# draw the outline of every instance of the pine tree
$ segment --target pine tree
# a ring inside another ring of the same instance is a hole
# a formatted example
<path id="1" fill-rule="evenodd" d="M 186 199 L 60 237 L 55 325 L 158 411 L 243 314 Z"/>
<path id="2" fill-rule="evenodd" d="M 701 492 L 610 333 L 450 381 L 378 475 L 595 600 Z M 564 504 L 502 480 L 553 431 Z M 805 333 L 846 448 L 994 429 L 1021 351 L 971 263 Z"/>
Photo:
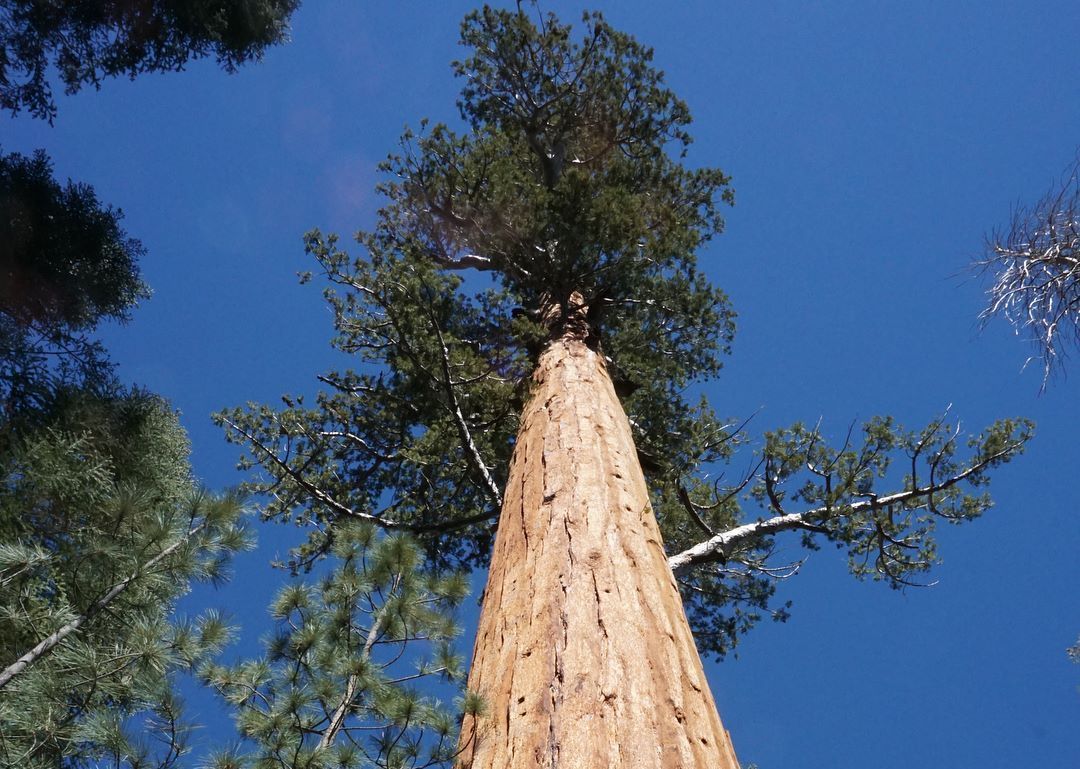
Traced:
<path id="1" fill-rule="evenodd" d="M 123 213 L 100 202 L 91 186 L 69 181 L 65 186 L 54 178 L 51 160 L 41 149 L 29 157 L 16 153 L 0 154 L 0 423 L 11 429 L 15 422 L 26 423 L 36 412 L 47 411 L 55 391 L 71 387 L 106 395 L 117 386 L 106 352 L 91 332 L 103 320 L 126 322 L 137 302 L 150 294 L 140 275 L 137 261 L 145 254 L 142 244 L 125 233 L 122 226 Z"/>
<path id="2" fill-rule="evenodd" d="M 267 642 L 266 656 L 230 666 L 210 665 L 202 674 L 236 709 L 242 744 L 211 759 L 214 767 L 275 766 L 284 768 L 377 766 L 389 769 L 416 769 L 453 760 L 456 741 L 456 710 L 413 688 L 417 682 L 461 679 L 462 664 L 449 645 L 458 632 L 452 613 L 468 591 L 464 574 L 439 574 L 424 569 L 421 550 L 404 535 L 381 536 L 371 524 L 347 523 L 337 528 L 331 551 L 332 565 L 319 580 L 306 579 L 285 585 L 270 609 L 277 627 Z M 430 654 L 418 653 L 421 644 Z"/>
<path id="3" fill-rule="evenodd" d="M 247 544 L 235 496 L 214 497 L 200 491 L 191 476 L 187 439 L 175 414 L 160 397 L 121 386 L 93 330 L 101 319 L 125 320 L 137 300 L 147 295 L 136 265 L 143 247 L 122 230 L 120 212 L 100 204 L 90 186 L 55 182 L 49 160 L 41 154 L 0 156 L 0 764 L 21 767 L 77 765 L 96 758 L 133 766 L 172 765 L 184 749 L 186 730 L 172 684 L 173 673 L 200 665 L 227 639 L 227 628 L 213 612 L 193 621 L 173 618 L 174 605 L 193 579 L 219 579 L 231 553 Z"/>
<path id="4" fill-rule="evenodd" d="M 327 388 L 311 406 L 286 396 L 284 409 L 256 405 L 219 414 L 231 440 L 248 446 L 245 465 L 260 467 L 253 489 L 274 491 L 263 514 L 313 524 L 314 534 L 296 553 L 297 565 L 314 562 L 331 547 L 340 521 L 361 521 L 420 537 L 434 566 L 480 565 L 492 558 L 468 687 L 486 702 L 486 715 L 469 714 L 462 727 L 462 766 L 737 766 L 693 647 L 722 656 L 763 614 L 782 619 L 788 607 L 770 605 L 781 568 L 768 560 L 777 534 L 796 531 L 809 549 L 825 541 L 847 551 L 853 574 L 908 585 L 935 562 L 934 525 L 976 519 L 991 503 L 980 490 L 988 471 L 1020 453 L 1031 429 L 1024 420 L 1002 420 L 964 444 L 944 416 L 913 432 L 886 418 L 874 419 L 831 448 L 820 429 L 798 425 L 768 434 L 751 471 L 728 484 L 705 475 L 744 442 L 743 430 L 722 423 L 707 404 L 687 401 L 687 386 L 717 374 L 735 328 L 729 300 L 698 270 L 697 253 L 723 226 L 719 206 L 733 201 L 729 180 L 720 170 L 687 166 L 689 113 L 652 64 L 652 51 L 588 13 L 579 37 L 554 17 L 485 8 L 466 17 L 461 38 L 472 54 L 454 67 L 464 81 L 459 103 L 464 130 L 424 123 L 384 165 L 386 203 L 373 230 L 359 235 L 361 257 L 347 255 L 334 236 L 311 232 L 305 242 L 327 283 L 339 350 L 358 356 L 359 368 L 320 376 Z"/>
<path id="5" fill-rule="evenodd" d="M 136 392 L 106 400 L 79 392 L 58 396 L 48 423 L 19 435 L 0 466 L 0 734 L 0 761 L 9 766 L 55 766 L 97 756 L 144 766 L 150 759 L 167 766 L 184 750 L 185 734 L 171 680 L 172 672 L 201 665 L 227 638 L 227 628 L 213 612 L 193 621 L 171 622 L 175 604 L 193 580 L 220 580 L 229 555 L 249 542 L 239 521 L 241 507 L 234 497 L 213 498 L 197 490 L 190 476 L 187 441 L 174 413 L 159 398 Z M 134 730 L 128 719 L 148 721 Z"/>

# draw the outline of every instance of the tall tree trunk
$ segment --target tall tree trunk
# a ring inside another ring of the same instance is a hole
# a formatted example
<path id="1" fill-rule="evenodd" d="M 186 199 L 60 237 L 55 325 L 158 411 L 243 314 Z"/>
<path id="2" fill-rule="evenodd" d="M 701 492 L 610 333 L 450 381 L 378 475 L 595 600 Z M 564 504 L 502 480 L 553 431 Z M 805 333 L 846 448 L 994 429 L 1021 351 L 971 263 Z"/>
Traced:
<path id="1" fill-rule="evenodd" d="M 518 769 L 525 767 L 580 769 L 619 767 L 638 769 L 738 769 L 731 742 L 718 716 L 664 551 L 627 420 L 601 357 L 570 329 L 545 349 L 534 375 L 535 387 L 523 414 L 506 490 L 485 593 L 468 686 L 486 700 L 486 712 L 463 723 L 460 765 L 469 769 Z"/>

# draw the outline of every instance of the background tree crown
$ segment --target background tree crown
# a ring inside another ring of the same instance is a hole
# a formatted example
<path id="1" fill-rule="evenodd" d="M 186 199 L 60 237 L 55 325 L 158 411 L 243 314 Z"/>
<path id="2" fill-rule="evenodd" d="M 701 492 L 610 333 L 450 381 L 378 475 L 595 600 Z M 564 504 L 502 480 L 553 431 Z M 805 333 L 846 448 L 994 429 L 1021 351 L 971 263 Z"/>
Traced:
<path id="1" fill-rule="evenodd" d="M 69 387 L 93 389 L 103 393 L 116 388 L 113 372 L 104 349 L 91 334 L 102 320 L 126 321 L 137 302 L 150 294 L 140 275 L 138 261 L 146 252 L 139 241 L 128 236 L 121 226 L 123 212 L 101 203 L 90 185 L 69 181 L 65 186 L 54 178 L 51 161 L 41 149 L 29 157 L 17 153 L 0 154 L 0 411 L 8 429 L 16 417 L 22 422 L 47 409 L 54 393 Z"/>
<path id="2" fill-rule="evenodd" d="M 212 0 L 208 2 L 188 2 L 184 0 L 156 0 L 135 3 L 118 0 L 90 3 L 55 3 L 32 0 L 3 0 L 0 4 L 0 108 L 16 113 L 25 108 L 35 117 L 52 120 L 57 113 L 48 74 L 54 66 L 69 95 L 88 85 L 99 87 L 103 79 L 123 75 L 133 77 L 144 72 L 179 70 L 190 60 L 212 54 L 228 72 L 245 62 L 259 58 L 266 47 L 281 42 L 287 33 L 287 22 L 300 0 Z"/>

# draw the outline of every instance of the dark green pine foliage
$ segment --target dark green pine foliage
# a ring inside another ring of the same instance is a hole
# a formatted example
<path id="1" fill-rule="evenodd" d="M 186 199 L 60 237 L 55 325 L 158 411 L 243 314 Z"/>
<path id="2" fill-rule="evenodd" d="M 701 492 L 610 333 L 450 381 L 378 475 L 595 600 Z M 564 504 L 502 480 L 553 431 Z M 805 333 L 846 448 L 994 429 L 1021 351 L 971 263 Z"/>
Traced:
<path id="1" fill-rule="evenodd" d="M 336 529 L 328 565 L 322 578 L 298 580 L 284 587 L 270 609 L 277 626 L 267 641 L 265 656 L 232 666 L 209 665 L 202 674 L 235 709 L 242 743 L 213 757 L 208 764 L 216 769 L 247 767 L 298 769 L 377 766 L 392 769 L 412 769 L 451 762 L 457 745 L 457 718 L 462 702 L 449 707 L 414 688 L 419 683 L 430 693 L 433 678 L 457 683 L 462 677 L 462 663 L 449 646 L 458 631 L 452 615 L 467 593 L 467 579 L 460 573 L 440 574 L 423 568 L 422 552 L 403 535 L 383 536 L 369 523 L 344 523 Z M 464 707 L 475 708 L 478 703 L 466 697 Z M 417 651 L 421 646 L 431 654 L 424 656 Z"/>
<path id="2" fill-rule="evenodd" d="M 641 447 L 663 465 L 689 448 L 678 430 L 719 429 L 706 406 L 687 404 L 680 392 L 691 379 L 716 374 L 734 328 L 728 301 L 696 268 L 695 249 L 723 226 L 715 205 L 730 198 L 725 175 L 715 169 L 687 170 L 664 150 L 671 144 L 679 155 L 689 143 L 687 107 L 666 89 L 648 50 L 591 15 L 587 42 L 578 44 L 551 18 L 542 33 L 524 15 L 487 10 L 471 16 L 464 26 L 465 41 L 480 45 L 485 38 L 520 59 L 506 64 L 532 78 L 528 115 L 505 108 L 506 95 L 485 90 L 503 87 L 495 58 L 485 47 L 458 68 L 472 73 L 461 107 L 473 130 L 460 135 L 441 125 L 403 140 L 403 153 L 386 161 L 390 180 L 380 188 L 389 199 L 375 231 L 359 235 L 366 256 L 353 260 L 332 237 L 311 232 L 305 243 L 331 285 L 326 294 L 336 316 L 335 346 L 369 365 L 320 377 L 330 388 L 312 407 L 299 402 L 282 412 L 265 406 L 221 414 L 233 438 L 255 447 L 253 458 L 280 480 L 267 513 L 280 516 L 319 500 L 311 509 L 323 523 L 343 515 L 440 535 L 432 552 L 450 560 L 484 563 L 491 537 L 490 522 L 501 487 L 533 361 L 547 334 L 537 316 L 544 301 L 568 302 L 572 290 L 586 294 L 597 336 L 625 387 L 635 390 L 628 403 L 642 434 Z M 463 280 L 466 267 L 480 270 L 480 278 Z M 555 160 L 544 155 L 547 146 L 559 148 Z"/>
<path id="3" fill-rule="evenodd" d="M 193 621 L 171 620 L 177 599 L 186 593 L 192 580 L 220 580 L 230 555 L 249 543 L 240 521 L 241 506 L 234 497 L 213 497 L 197 490 L 190 476 L 187 439 L 174 414 L 161 399 L 137 392 L 106 398 L 76 392 L 57 395 L 47 421 L 18 435 L 0 458 L 0 696 L 0 764 L 23 767 L 74 765 L 93 758 L 134 766 L 170 765 L 183 750 L 186 734 L 170 679 L 173 672 L 199 666 L 227 640 L 227 628 L 213 612 Z"/>
<path id="4" fill-rule="evenodd" d="M 35 117 L 52 120 L 57 113 L 49 77 L 53 68 L 69 95 L 90 84 L 98 88 L 105 78 L 184 69 L 187 61 L 212 55 L 225 70 L 232 71 L 245 62 L 259 59 L 266 48 L 286 40 L 288 20 L 300 0 L 149 0 L 105 0 L 71 3 L 36 0 L 0 0 L 0 108 L 16 113 L 25 108 Z"/>
<path id="5" fill-rule="evenodd" d="M 588 309 L 588 343 L 604 354 L 632 426 L 653 502 L 701 649 L 723 655 L 760 616 L 786 617 L 786 607 L 770 606 L 777 579 L 791 571 L 769 559 L 777 534 L 797 530 L 810 548 L 825 540 L 847 550 L 856 576 L 873 575 L 897 587 L 912 582 L 934 562 L 934 522 L 970 520 L 990 506 L 978 488 L 987 471 L 1018 454 L 1031 432 L 1026 421 L 1001 421 L 967 447 L 943 419 L 912 433 L 886 419 L 874 420 L 831 449 L 819 429 L 799 426 L 769 434 L 752 461 L 739 460 L 734 478 L 722 467 L 746 441 L 742 429 L 721 423 L 710 407 L 687 396 L 688 385 L 717 375 L 734 333 L 733 312 L 724 294 L 708 282 L 696 263 L 699 250 L 724 226 L 718 207 L 733 200 L 728 178 L 719 170 L 687 165 L 689 113 L 652 64 L 652 51 L 587 13 L 578 36 L 552 16 L 517 11 L 483 8 L 464 19 L 461 38 L 471 55 L 453 66 L 462 80 L 460 131 L 439 123 L 408 134 L 383 166 L 385 204 L 372 231 L 359 233 L 360 256 L 346 254 L 333 234 L 309 233 L 305 246 L 318 265 L 335 321 L 334 347 L 356 357 L 357 369 L 321 375 L 326 388 L 311 404 L 285 396 L 283 408 L 254 404 L 217 415 L 231 440 L 247 447 L 246 465 L 260 471 L 250 488 L 273 493 L 262 509 L 267 518 L 293 518 L 313 530 L 309 543 L 296 552 L 296 564 L 312 563 L 331 544 L 336 521 L 359 520 L 418 536 L 436 565 L 484 565 L 533 364 L 546 342 L 562 331 L 551 319 L 575 314 L 553 311 L 582 300 Z"/>
<path id="6" fill-rule="evenodd" d="M 116 386 L 104 349 L 91 335 L 100 320 L 126 321 L 137 301 L 150 295 L 138 272 L 138 259 L 145 253 L 142 244 L 126 235 L 121 226 L 122 212 L 100 203 L 91 186 L 72 182 L 62 185 L 53 177 L 52 164 L 42 150 L 29 157 L 17 153 L 0 154 L 0 423 L 29 419 L 35 413 L 46 408 L 57 388 L 74 387 L 103 394 Z"/>

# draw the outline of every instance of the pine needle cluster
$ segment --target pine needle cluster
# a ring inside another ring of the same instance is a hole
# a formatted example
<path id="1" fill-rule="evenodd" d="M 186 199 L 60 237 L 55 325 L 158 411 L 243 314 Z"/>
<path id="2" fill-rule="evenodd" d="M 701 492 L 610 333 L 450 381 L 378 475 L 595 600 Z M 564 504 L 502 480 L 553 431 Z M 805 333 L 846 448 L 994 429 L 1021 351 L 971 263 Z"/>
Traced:
<path id="1" fill-rule="evenodd" d="M 46 424 L 15 439 L 0 466 L 0 657 L 0 761 L 12 766 L 48 766 L 101 757 L 129 765 L 170 764 L 184 751 L 186 734 L 172 685 L 174 673 L 200 666 L 228 640 L 229 632 L 221 617 L 212 612 L 191 621 L 173 621 L 176 603 L 194 581 L 223 579 L 230 554 L 250 546 L 238 497 L 215 497 L 198 490 L 189 474 L 187 441 L 174 413 L 158 398 L 137 392 L 105 401 L 79 392 L 58 397 Z"/>
<path id="2" fill-rule="evenodd" d="M 459 631 L 453 613 L 467 593 L 468 582 L 462 573 L 437 573 L 424 568 L 422 551 L 408 537 L 380 535 L 370 523 L 347 523 L 335 528 L 334 542 L 320 569 L 322 577 L 298 579 L 282 588 L 270 609 L 276 625 L 262 657 L 231 665 L 207 665 L 202 676 L 235 708 L 241 744 L 216 756 L 209 764 L 217 769 L 245 767 L 288 769 L 377 766 L 389 769 L 418 769 L 451 761 L 456 747 L 459 705 L 443 703 L 430 694 L 439 679 L 451 695 L 459 690 L 464 664 L 451 645 Z"/>

